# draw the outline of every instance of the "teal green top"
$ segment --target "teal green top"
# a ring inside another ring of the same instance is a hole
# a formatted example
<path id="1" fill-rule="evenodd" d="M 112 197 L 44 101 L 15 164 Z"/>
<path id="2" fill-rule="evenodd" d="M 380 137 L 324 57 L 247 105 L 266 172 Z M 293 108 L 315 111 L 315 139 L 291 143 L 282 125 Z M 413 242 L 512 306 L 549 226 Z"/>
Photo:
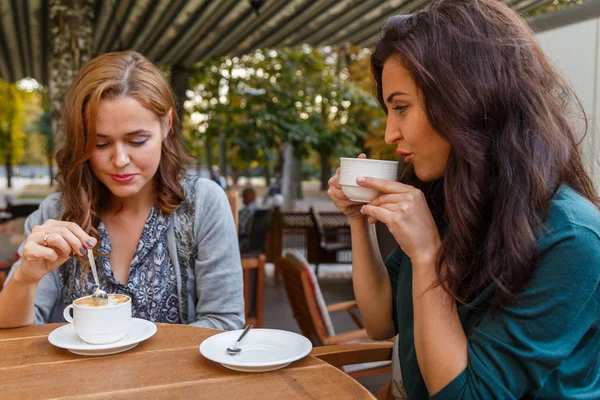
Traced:
<path id="1" fill-rule="evenodd" d="M 516 296 L 516 300 L 502 312 L 491 313 L 462 305 L 457 308 L 468 341 L 468 364 L 465 370 L 444 388 L 429 398 L 438 400 L 481 399 L 558 398 L 563 399 L 600 399 L 600 292 L 600 213 L 593 204 L 564 184 L 552 200 L 543 232 L 538 238 L 539 264 L 523 291 Z M 412 266 L 409 258 L 398 248 L 386 260 L 393 291 L 394 324 L 399 335 L 399 355 L 404 385 L 409 399 L 427 399 L 429 395 L 418 366 L 414 342 L 412 291 Z M 474 300 L 473 306 L 485 304 L 495 291 L 491 285 Z"/>

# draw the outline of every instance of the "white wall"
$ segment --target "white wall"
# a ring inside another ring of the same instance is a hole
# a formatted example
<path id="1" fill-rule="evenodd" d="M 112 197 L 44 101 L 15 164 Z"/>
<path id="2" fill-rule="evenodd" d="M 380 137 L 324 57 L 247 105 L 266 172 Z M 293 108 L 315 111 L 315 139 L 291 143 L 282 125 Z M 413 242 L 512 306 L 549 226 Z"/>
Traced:
<path id="1" fill-rule="evenodd" d="M 600 114 L 599 62 L 600 36 L 600 18 L 586 21 L 542 32 L 537 35 L 538 39 L 546 53 L 571 84 L 578 96 L 584 108 L 588 118 L 588 132 L 581 146 L 586 166 L 592 175 L 598 192 L 600 192 L 600 156 L 598 144 L 600 143 L 600 129 L 598 129 Z"/>

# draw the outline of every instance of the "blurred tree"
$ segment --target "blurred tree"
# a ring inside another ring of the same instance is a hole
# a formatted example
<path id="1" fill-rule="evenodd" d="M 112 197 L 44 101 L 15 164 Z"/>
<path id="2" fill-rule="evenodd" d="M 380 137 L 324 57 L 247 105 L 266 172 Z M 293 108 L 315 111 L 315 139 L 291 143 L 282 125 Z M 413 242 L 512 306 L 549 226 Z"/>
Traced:
<path id="1" fill-rule="evenodd" d="M 54 139 L 52 127 L 51 114 L 49 109 L 46 109 L 46 111 L 40 115 L 32 129 L 33 132 L 41 137 L 44 148 L 45 161 L 48 167 L 48 172 L 50 179 L 49 183 L 51 187 L 54 183 L 53 167 L 54 159 Z"/>
<path id="2" fill-rule="evenodd" d="M 363 146 L 365 133 L 377 125 L 375 121 L 383 116 L 372 96 L 353 83 L 345 65 L 340 66 L 340 59 L 337 53 L 328 48 L 316 49 L 306 46 L 278 50 L 262 49 L 239 58 L 222 58 L 201 63 L 191 78 L 191 88 L 186 106 L 189 116 L 186 120 L 186 137 L 190 148 L 199 156 L 199 150 L 203 148 L 209 166 L 214 139 L 226 135 L 229 146 L 228 153 L 233 169 L 239 171 L 248 171 L 251 163 L 258 162 L 263 168 L 267 182 L 274 173 L 272 166 L 293 165 L 282 162 L 283 148 L 297 160 L 290 170 L 285 169 L 284 180 L 288 179 L 292 170 L 300 170 L 298 161 L 306 158 L 311 150 L 320 153 L 321 179 L 324 189 L 331 172 L 331 161 L 333 156 L 356 155 Z"/>
<path id="3" fill-rule="evenodd" d="M 370 95 L 370 106 L 364 108 L 360 118 L 357 122 L 365 133 L 365 139 L 363 148 L 368 157 L 380 159 L 396 159 L 395 151 L 395 147 L 385 143 L 384 138 L 386 118 L 385 112 L 382 110 L 375 97 L 375 83 L 372 76 L 370 60 L 371 52 L 369 49 L 365 49 L 353 46 L 351 46 L 345 49 L 350 79 L 366 93 Z"/>
<path id="4" fill-rule="evenodd" d="M 45 113 L 45 106 L 49 113 L 47 101 L 47 91 L 36 82 L 29 79 L 18 81 L 17 87 L 31 94 L 24 97 L 23 106 L 24 111 L 23 126 L 23 131 L 27 134 L 25 144 L 24 154 L 27 155 L 19 160 L 19 165 L 45 165 L 47 162 L 47 138 L 45 133 L 40 131 L 38 126 L 40 118 Z M 50 123 L 48 115 L 48 125 Z"/>
<path id="5" fill-rule="evenodd" d="M 26 135 L 23 129 L 23 118 L 24 114 L 23 103 L 24 98 L 27 96 L 27 92 L 20 91 L 15 83 L 10 84 L 0 80 L 0 160 L 4 165 L 6 169 L 7 179 L 7 186 L 12 188 L 12 182 L 13 166 L 19 161 L 23 154 Z"/>

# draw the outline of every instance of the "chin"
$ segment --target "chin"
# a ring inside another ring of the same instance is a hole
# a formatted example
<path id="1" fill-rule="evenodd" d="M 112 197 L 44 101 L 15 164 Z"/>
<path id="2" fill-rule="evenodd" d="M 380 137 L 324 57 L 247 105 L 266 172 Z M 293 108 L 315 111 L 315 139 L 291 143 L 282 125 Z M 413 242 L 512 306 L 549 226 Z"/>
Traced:
<path id="1" fill-rule="evenodd" d="M 420 171 L 419 169 L 415 168 L 414 170 L 415 174 L 420 181 L 423 182 L 432 182 L 437 180 L 443 177 L 444 173 L 435 173 L 432 171 Z"/>
<path id="2" fill-rule="evenodd" d="M 126 187 L 115 185 L 109 185 L 111 186 L 107 186 L 112 195 L 119 198 L 127 198 L 135 195 L 140 192 L 140 188 L 136 186 Z"/>
<path id="3" fill-rule="evenodd" d="M 127 198 L 131 197 L 135 195 L 140 191 L 138 190 L 124 190 L 120 189 L 122 190 L 110 190 L 113 196 L 117 198 Z"/>

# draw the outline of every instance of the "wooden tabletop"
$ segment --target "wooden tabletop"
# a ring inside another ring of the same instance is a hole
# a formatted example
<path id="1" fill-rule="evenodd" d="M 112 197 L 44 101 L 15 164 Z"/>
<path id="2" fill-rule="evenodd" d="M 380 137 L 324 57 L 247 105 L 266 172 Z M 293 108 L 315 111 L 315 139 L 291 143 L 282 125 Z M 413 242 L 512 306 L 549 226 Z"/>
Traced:
<path id="1" fill-rule="evenodd" d="M 221 331 L 182 325 L 158 324 L 158 331 L 154 336 L 128 351 L 119 354 L 91 357 L 76 355 L 52 345 L 47 340 L 48 334 L 62 324 L 50 324 L 0 330 L 0 399 L 78 398 L 147 399 L 200 398 L 225 399 L 375 399 L 365 388 L 336 368 L 310 355 L 280 370 L 262 373 L 245 373 L 230 370 L 203 357 L 198 351 L 201 341 Z"/>

